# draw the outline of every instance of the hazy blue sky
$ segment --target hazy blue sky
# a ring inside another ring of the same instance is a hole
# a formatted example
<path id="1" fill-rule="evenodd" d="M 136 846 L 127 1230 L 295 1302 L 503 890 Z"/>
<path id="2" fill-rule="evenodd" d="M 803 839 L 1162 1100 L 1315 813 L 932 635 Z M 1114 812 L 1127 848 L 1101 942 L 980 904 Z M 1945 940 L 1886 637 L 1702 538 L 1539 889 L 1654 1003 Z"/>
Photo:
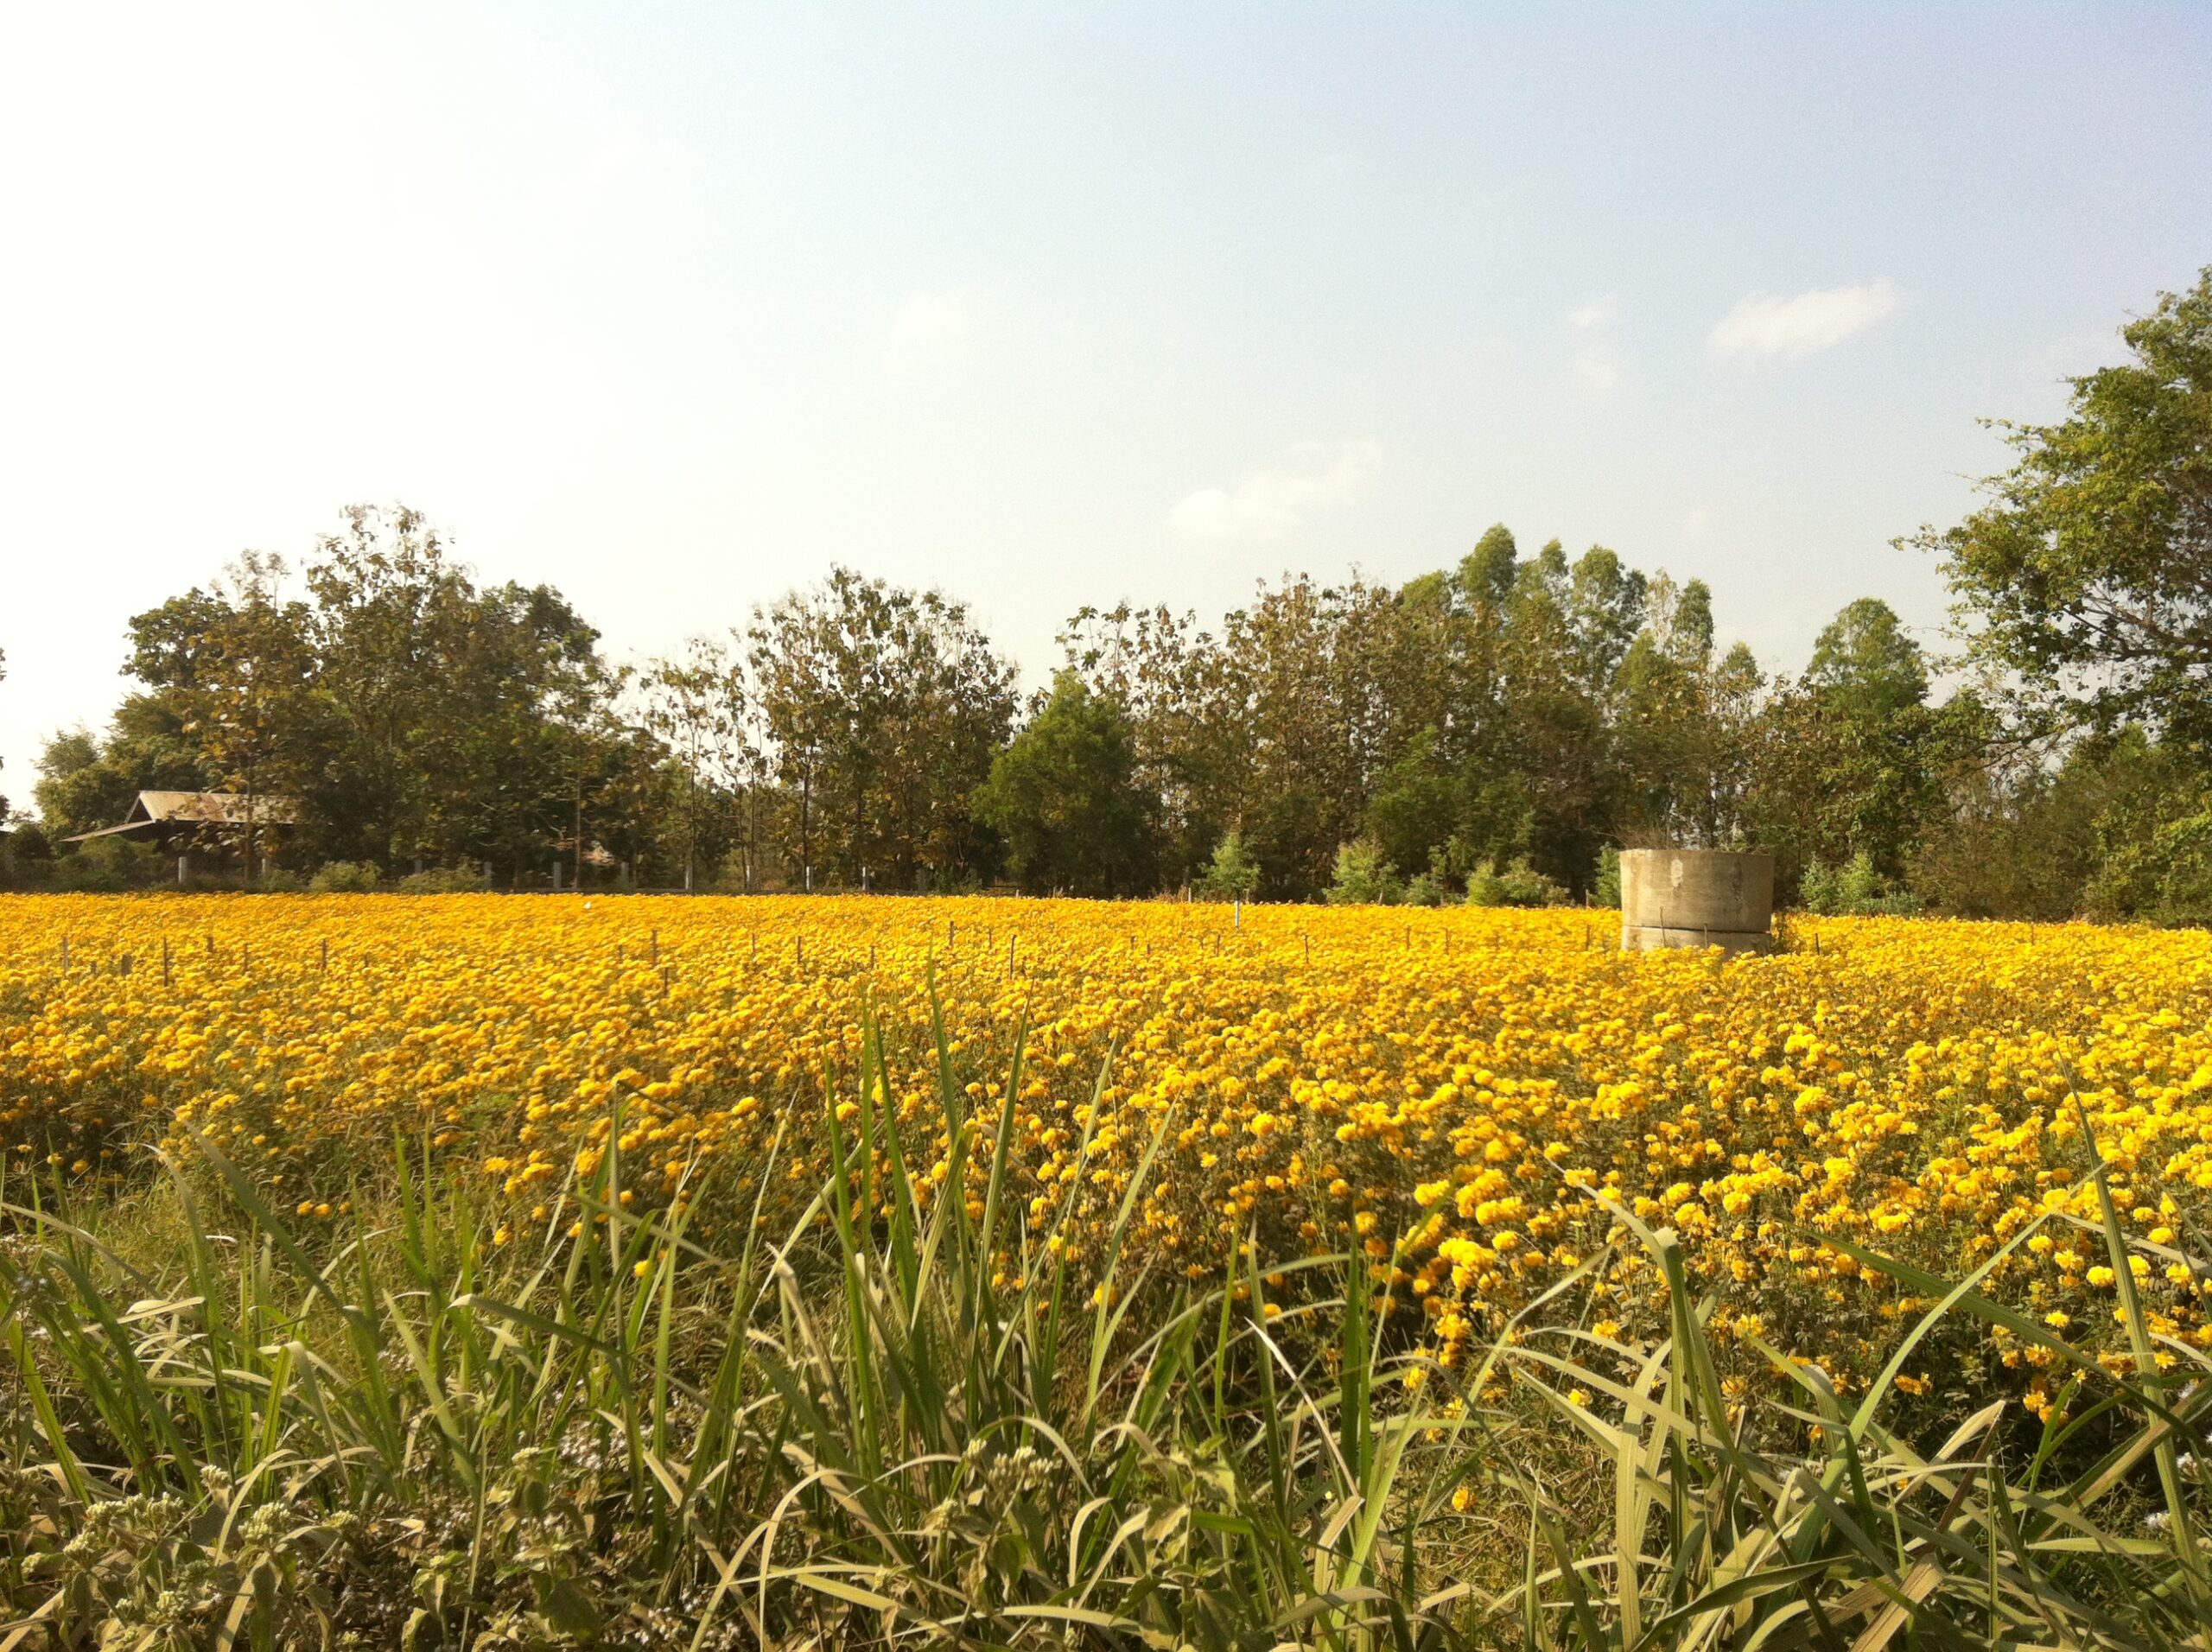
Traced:
<path id="1" fill-rule="evenodd" d="M 2113 357 L 2117 324 L 2212 261 L 2212 8 L 1236 5 L 969 6 L 70 6 L 2 3 L 0 41 L 0 790 L 27 801 L 38 737 L 112 706 L 124 620 L 252 547 L 297 555 L 348 501 L 404 499 L 431 514 L 486 575 L 556 582 L 627 656 L 665 648 L 840 562 L 964 596 L 1034 679 L 1051 668 L 1057 622 L 1082 603 L 1161 600 L 1215 615 L 1286 568 L 1398 580 L 1457 559 L 1491 521 L 1712 582 L 1722 631 L 1792 670 L 1837 606 L 1872 591 L 1932 632 L 1944 611 L 1935 569 L 1887 542 L 1960 511 L 2002 451 L 1976 417 L 2053 415 L 2065 375 Z"/>

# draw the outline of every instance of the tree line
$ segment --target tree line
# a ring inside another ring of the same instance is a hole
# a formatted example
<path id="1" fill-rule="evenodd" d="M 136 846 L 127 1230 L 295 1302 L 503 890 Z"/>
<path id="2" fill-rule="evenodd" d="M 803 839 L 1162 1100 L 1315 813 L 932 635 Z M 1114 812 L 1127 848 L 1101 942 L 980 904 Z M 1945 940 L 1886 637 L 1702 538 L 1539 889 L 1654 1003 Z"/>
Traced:
<path id="1" fill-rule="evenodd" d="M 1214 623 L 1167 607 L 1084 607 L 1068 620 L 1050 685 L 1023 696 L 1014 664 L 953 596 L 896 587 L 844 568 L 664 658 L 612 664 L 594 629 L 551 587 L 481 584 L 418 511 L 356 506 L 296 569 L 260 554 L 130 621 L 124 670 L 133 684 L 105 731 L 58 734 L 41 756 L 36 822 L 14 835 L 16 879 L 63 876 L 42 855 L 68 836 L 118 820 L 139 789 L 222 790 L 297 800 L 298 817 L 261 846 L 276 876 L 330 865 L 461 869 L 467 880 L 532 887 L 554 880 L 739 889 L 944 890 L 992 886 L 1107 897 L 1193 888 L 1276 899 L 1605 899 L 1611 852 L 1633 844 L 1759 845 L 1815 904 L 2050 917 L 2087 911 L 2191 921 L 2212 913 L 2212 270 L 2123 329 L 2127 359 L 2075 380 L 2064 420 L 2004 428 L 2016 458 L 1963 523 L 1907 537 L 1942 562 L 1961 620 L 1948 652 L 1935 657 L 1876 596 L 1847 604 L 1794 674 L 1767 675 L 1745 646 L 1720 647 L 1706 584 L 1491 527 L 1459 562 L 1400 584 L 1287 575 Z"/>

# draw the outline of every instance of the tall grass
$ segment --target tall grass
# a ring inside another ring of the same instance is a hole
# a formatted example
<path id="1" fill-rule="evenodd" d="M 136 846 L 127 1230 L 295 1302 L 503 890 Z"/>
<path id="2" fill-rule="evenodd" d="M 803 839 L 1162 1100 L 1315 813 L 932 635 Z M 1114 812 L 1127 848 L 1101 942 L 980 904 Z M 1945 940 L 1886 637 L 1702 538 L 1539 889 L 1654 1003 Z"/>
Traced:
<path id="1" fill-rule="evenodd" d="M 972 1114 L 940 1034 L 937 1118 L 901 1119 L 874 1029 L 828 1128 L 830 1172 L 774 1223 L 760 1193 L 734 1247 L 701 1243 L 687 1212 L 735 1197 L 727 1186 L 649 1209 L 626 1197 L 620 1137 L 531 1234 L 499 1239 L 499 1212 L 406 1143 L 343 1235 L 296 1232 L 211 1145 L 147 1190 L 82 1209 L 33 1184 L 14 1189 L 0 1300 L 7 1352 L 0 1472 L 0 1647 L 785 1647 L 1519 1649 L 2205 1648 L 2212 1602 L 2199 1532 L 2208 1484 L 2192 1452 L 2212 1399 L 2186 1381 L 2198 1356 L 2157 1343 L 2125 1287 L 2131 1360 L 2118 1376 L 1979 1290 L 1993 1268 L 1948 1286 L 1866 1252 L 1860 1261 L 1936 1303 L 1855 1405 L 1817 1367 L 1764 1350 L 1794 1398 L 1759 1401 L 1726 1381 L 1680 1246 L 1617 1210 L 1621 1231 L 1656 1261 L 1673 1304 L 1670 1337 L 1633 1348 L 1578 1327 L 1579 1278 L 1561 1283 L 1459 1370 L 1404 1352 L 1404 1314 L 1360 1252 L 1279 1265 L 1235 1245 L 1207 1280 L 1156 1276 L 1126 1243 L 1161 1140 L 1123 1186 L 1105 1246 L 1077 1265 L 1059 1241 L 1073 1203 L 1033 1209 L 1007 1180 L 1014 1109 Z M 2042 1426 L 1999 1401 L 1916 1440 L 1893 1379 L 1936 1327 L 1965 1317 L 2003 1329 L 2079 1378 L 2074 1420 Z M 2102 1229 L 2123 1282 L 2131 1248 L 2108 1205 Z"/>

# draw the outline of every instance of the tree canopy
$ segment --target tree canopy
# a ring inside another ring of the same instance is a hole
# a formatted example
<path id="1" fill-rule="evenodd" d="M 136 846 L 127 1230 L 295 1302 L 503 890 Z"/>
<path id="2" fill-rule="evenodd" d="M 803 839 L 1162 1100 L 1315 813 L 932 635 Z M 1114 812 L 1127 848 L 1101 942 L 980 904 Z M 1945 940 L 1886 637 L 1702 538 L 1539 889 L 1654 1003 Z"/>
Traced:
<path id="1" fill-rule="evenodd" d="M 1096 896 L 1142 894 L 1158 884 L 1155 827 L 1149 801 L 1134 784 L 1135 740 L 1128 717 L 1119 703 L 1090 689 L 1073 670 L 1063 670 L 1042 705 L 995 759 L 975 800 L 977 816 L 1003 839 L 1007 872 L 1025 890 Z"/>
<path id="2" fill-rule="evenodd" d="M 2212 921 L 2212 272 L 2123 329 L 2127 360 L 2074 380 L 2068 418 L 2005 428 L 2017 458 L 1964 523 L 1916 540 L 1942 557 L 1981 680 L 1939 700 L 1934 664 L 1887 602 L 1849 601 L 1821 632 L 1799 675 L 1770 675 L 1742 642 L 1726 645 L 1711 589 L 1597 546 L 1524 548 L 1503 524 L 1483 531 L 1465 554 L 1399 584 L 1286 574 L 1217 620 L 1129 603 L 1074 614 L 1050 689 L 1019 704 L 1014 668 L 958 599 L 837 569 L 660 659 L 610 667 L 593 627 L 550 586 L 481 583 L 419 511 L 355 506 L 299 566 L 257 554 L 131 620 L 124 670 L 135 683 L 106 729 L 59 732 L 43 750 L 35 797 L 50 838 L 115 823 L 139 789 L 223 789 L 302 802 L 283 849 L 294 862 L 490 864 L 518 885 L 567 875 L 745 888 L 945 889 L 1009 880 L 1024 890 L 1118 896 L 1167 890 L 1285 899 L 1605 899 L 1608 855 L 1636 843 L 1761 844 L 1777 853 L 1783 885 L 1977 914 L 2099 912 Z"/>
<path id="3" fill-rule="evenodd" d="M 2107 729 L 2137 718 L 2199 746 L 2212 739 L 2212 267 L 2188 291 L 2162 295 L 2153 310 L 2120 330 L 2131 359 L 2073 379 L 2069 416 L 2053 424 L 2000 423 L 2018 457 L 2011 470 L 1984 481 L 1986 504 L 1948 530 L 1924 529 L 1910 542 L 1939 555 L 1980 658 L 2016 677 L 2022 693 L 2045 712 Z"/>

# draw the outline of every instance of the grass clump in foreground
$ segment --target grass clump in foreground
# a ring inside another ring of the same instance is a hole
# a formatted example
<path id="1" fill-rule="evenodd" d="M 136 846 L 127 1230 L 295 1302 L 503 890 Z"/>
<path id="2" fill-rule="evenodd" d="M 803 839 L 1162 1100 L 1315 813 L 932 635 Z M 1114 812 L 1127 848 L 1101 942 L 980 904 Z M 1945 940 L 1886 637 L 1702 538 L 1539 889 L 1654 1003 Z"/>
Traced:
<path id="1" fill-rule="evenodd" d="M 377 1222 L 304 1242 L 212 1147 L 150 1189 L 83 1210 L 29 1191 L 14 1204 L 0 1291 L 6 1461 L 0 1465 L 0 1648 L 621 1648 L 1569 1649 L 2206 1648 L 2212 1583 L 2197 1529 L 2209 1483 L 2190 1446 L 2212 1420 L 2212 1394 L 2188 1382 L 2194 1350 L 2154 1344 L 2131 1287 L 2130 1249 L 2107 1204 L 2104 1225 L 2134 1359 L 2117 1376 L 2002 1306 L 1862 1255 L 1936 1305 L 1856 1406 L 1816 1369 L 1772 1353 L 1796 1400 L 1764 1402 L 1724 1382 L 1675 1240 L 1617 1211 L 1625 1241 L 1649 1248 L 1671 1293 L 1671 1337 L 1632 1348 L 1580 1328 L 1576 1276 L 1556 1285 L 1479 1355 L 1448 1371 L 1399 1352 L 1392 1304 L 1358 1255 L 1261 1268 L 1234 1250 L 1216 1281 L 1154 1279 L 1121 1255 L 1154 1156 L 1128 1178 L 1103 1255 L 1076 1269 L 1055 1242 L 1061 1211 L 1019 1208 L 1005 1176 L 1013 1114 L 971 1115 L 939 1040 L 939 1090 L 952 1198 L 908 1152 L 874 1038 L 844 1106 L 830 1112 L 830 1172 L 797 1214 L 721 1255 L 690 1237 L 683 1206 L 633 1210 L 617 1150 L 567 1190 L 535 1236 L 495 1244 L 496 1211 L 397 1151 Z M 2084 1400 L 2072 1422 L 2037 1426 L 1996 1402 L 1924 1444 L 1900 1433 L 1894 1376 L 1928 1331 L 1957 1315 L 1985 1319 L 2075 1375 Z"/>

